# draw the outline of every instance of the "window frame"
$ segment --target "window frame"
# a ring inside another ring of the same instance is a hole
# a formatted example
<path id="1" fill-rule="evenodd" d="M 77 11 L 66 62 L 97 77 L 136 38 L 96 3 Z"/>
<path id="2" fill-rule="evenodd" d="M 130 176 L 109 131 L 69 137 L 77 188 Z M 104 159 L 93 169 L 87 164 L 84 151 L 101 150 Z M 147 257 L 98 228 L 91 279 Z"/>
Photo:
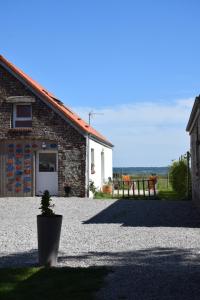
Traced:
<path id="1" fill-rule="evenodd" d="M 26 127 L 24 127 L 16 126 L 16 121 L 32 121 L 32 104 L 30 103 L 16 103 L 15 105 L 14 103 L 13 110 L 13 128 L 28 128 Z M 29 117 L 17 117 L 17 106 L 30 106 L 31 108 L 31 116 Z M 29 129 L 30 127 L 30 126 L 28 127 Z"/>
<path id="2" fill-rule="evenodd" d="M 58 158 L 57 151 L 53 151 L 49 150 L 50 151 L 43 150 L 45 151 L 39 151 L 38 154 L 38 172 L 41 173 L 56 173 L 54 172 L 58 173 Z M 46 171 L 42 170 L 41 172 L 40 167 L 40 157 L 41 153 L 42 155 L 53 154 L 55 155 L 55 170 L 53 171 L 48 171 L 44 170 Z"/>

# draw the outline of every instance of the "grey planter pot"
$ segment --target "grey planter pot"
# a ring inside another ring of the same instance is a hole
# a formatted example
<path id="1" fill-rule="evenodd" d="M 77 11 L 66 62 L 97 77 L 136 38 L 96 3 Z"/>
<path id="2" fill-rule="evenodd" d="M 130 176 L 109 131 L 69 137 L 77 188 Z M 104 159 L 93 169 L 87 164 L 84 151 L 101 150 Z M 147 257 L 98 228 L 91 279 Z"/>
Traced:
<path id="1" fill-rule="evenodd" d="M 60 237 L 62 221 L 62 215 L 45 216 L 39 215 L 37 217 L 37 221 L 38 243 L 38 259 L 39 265 L 52 267 L 50 266 L 56 266 L 59 246 Z"/>

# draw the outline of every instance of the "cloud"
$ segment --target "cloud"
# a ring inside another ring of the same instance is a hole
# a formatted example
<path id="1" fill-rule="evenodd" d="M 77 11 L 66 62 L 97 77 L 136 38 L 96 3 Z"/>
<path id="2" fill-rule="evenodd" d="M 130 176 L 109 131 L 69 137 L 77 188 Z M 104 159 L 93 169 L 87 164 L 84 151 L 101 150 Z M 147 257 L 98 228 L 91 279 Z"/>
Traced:
<path id="1" fill-rule="evenodd" d="M 88 114 L 91 110 L 96 113 L 91 120 L 91 125 L 103 134 L 115 145 L 114 152 L 114 166 L 164 166 L 170 164 L 172 159 L 176 159 L 182 154 L 186 152 L 189 148 L 189 137 L 185 130 L 194 100 L 192 97 L 188 99 L 181 99 L 167 103 L 157 102 L 146 102 L 130 104 L 126 104 L 110 107 L 99 108 L 91 107 L 75 107 L 74 109 L 83 119 L 88 120 Z"/>

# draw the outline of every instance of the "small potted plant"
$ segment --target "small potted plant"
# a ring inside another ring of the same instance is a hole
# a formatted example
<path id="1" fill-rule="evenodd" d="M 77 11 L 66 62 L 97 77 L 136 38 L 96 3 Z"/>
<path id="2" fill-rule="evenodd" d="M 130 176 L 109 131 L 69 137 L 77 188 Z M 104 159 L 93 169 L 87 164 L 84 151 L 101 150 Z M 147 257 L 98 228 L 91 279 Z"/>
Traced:
<path id="1" fill-rule="evenodd" d="M 67 183 L 64 188 L 66 198 L 67 197 L 69 197 L 71 190 L 71 188 Z"/>
<path id="2" fill-rule="evenodd" d="M 62 221 L 62 215 L 58 215 L 54 213 L 52 209 L 55 206 L 51 202 L 52 200 L 48 190 L 43 193 L 41 200 L 41 204 L 40 208 L 42 214 L 37 216 L 37 221 L 38 243 L 38 255 L 39 265 L 51 267 L 52 266 L 56 266 L 59 246 L 60 237 Z"/>
<path id="3" fill-rule="evenodd" d="M 112 181 L 110 177 L 109 178 L 107 183 L 106 181 L 105 185 L 104 183 L 102 187 L 102 192 L 108 194 L 112 194 Z"/>
<path id="4" fill-rule="evenodd" d="M 94 183 L 95 182 L 90 180 L 89 185 L 89 198 L 94 198 L 94 196 L 97 191 L 97 189 L 94 184 Z"/>

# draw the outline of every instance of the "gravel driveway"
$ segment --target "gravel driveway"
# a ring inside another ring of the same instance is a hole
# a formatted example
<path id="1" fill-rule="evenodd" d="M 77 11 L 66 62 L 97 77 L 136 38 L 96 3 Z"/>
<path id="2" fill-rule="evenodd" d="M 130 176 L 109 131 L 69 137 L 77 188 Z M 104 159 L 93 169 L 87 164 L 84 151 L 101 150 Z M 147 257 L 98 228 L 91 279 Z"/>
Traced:
<path id="1" fill-rule="evenodd" d="M 130 200 L 99 200 L 68 198 L 53 198 L 56 205 L 55 209 L 57 213 L 61 213 L 64 215 L 59 258 L 59 266 L 83 267 L 103 265 L 111 266 L 113 270 L 108 276 L 106 286 L 98 293 L 97 298 L 110 300 L 125 299 L 137 300 L 176 299 L 200 299 L 200 217 L 192 206 L 190 202 L 172 201 L 165 202 L 148 200 L 144 201 Z M 0 198 L 0 267 L 11 266 L 23 266 L 37 263 L 37 247 L 36 220 L 40 199 L 36 198 Z"/>

